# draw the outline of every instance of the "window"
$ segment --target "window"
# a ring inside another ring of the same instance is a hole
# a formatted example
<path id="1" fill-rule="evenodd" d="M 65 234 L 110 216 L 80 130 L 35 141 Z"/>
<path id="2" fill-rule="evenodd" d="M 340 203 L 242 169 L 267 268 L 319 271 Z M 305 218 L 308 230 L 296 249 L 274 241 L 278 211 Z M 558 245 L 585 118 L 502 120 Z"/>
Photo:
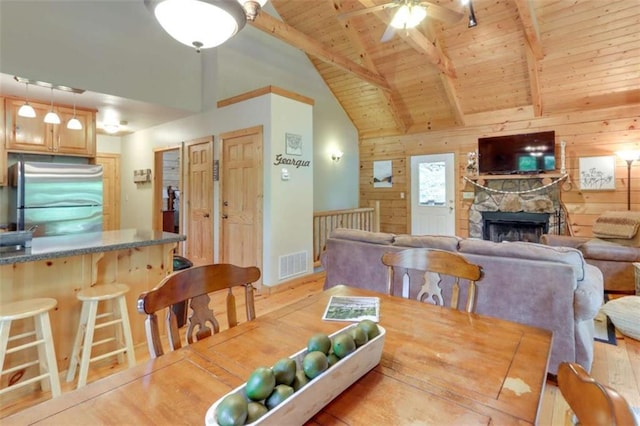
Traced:
<path id="1" fill-rule="evenodd" d="M 419 204 L 423 206 L 444 206 L 446 203 L 446 169 L 444 160 L 443 161 L 431 162 L 420 163 L 418 171 L 419 175 L 418 189 L 419 193 Z"/>

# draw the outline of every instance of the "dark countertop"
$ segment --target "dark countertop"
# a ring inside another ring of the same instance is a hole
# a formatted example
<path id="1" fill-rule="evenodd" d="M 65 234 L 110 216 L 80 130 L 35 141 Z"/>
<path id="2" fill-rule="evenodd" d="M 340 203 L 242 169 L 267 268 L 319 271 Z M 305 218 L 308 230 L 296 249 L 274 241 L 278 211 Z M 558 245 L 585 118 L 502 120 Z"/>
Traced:
<path id="1" fill-rule="evenodd" d="M 36 261 L 48 259 L 118 250 L 183 241 L 187 238 L 183 235 L 159 231 L 136 229 L 119 230 L 59 236 L 41 237 L 32 238 L 32 247 L 24 249 L 7 251 L 5 247 L 0 253 L 0 265 Z"/>

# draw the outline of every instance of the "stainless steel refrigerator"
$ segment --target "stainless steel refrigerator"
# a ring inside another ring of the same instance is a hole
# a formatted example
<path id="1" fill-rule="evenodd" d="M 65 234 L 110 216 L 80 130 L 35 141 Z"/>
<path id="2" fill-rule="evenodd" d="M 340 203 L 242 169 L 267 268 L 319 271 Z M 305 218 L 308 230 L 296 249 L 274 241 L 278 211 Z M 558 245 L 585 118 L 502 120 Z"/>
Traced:
<path id="1" fill-rule="evenodd" d="M 102 165 L 95 165 L 20 161 L 9 168 L 10 192 L 10 210 L 9 214 L 13 227 L 17 230 L 28 230 L 33 228 L 33 236 L 45 236 L 75 234 L 102 230 L 103 214 L 103 196 Z"/>

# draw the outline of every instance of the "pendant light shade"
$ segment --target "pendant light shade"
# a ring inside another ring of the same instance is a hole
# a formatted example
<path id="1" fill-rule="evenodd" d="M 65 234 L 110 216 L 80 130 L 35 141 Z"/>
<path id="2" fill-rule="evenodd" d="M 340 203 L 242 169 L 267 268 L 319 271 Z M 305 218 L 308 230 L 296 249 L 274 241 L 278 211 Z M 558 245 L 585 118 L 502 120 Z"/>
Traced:
<path id="1" fill-rule="evenodd" d="M 53 88 L 51 88 L 51 106 L 50 111 L 46 114 L 44 118 L 44 122 L 50 124 L 60 124 L 60 119 L 58 115 L 53 111 Z"/>
<path id="2" fill-rule="evenodd" d="M 237 33 L 245 26 L 246 20 L 245 12 L 239 2 L 235 0 L 145 0 L 147 7 L 152 10 L 156 18 L 165 31 L 179 42 L 189 46 L 195 47 L 198 52 L 202 49 L 215 47 L 223 43 Z"/>
<path id="3" fill-rule="evenodd" d="M 28 83 L 26 83 L 26 92 L 25 103 L 20 107 L 18 111 L 18 115 L 21 117 L 30 118 L 34 118 L 36 117 L 36 113 L 33 107 L 29 104 L 28 99 Z"/>
<path id="4" fill-rule="evenodd" d="M 76 114 L 75 93 L 74 96 L 73 116 L 67 123 L 67 128 L 73 130 L 81 130 L 82 128 L 82 123 L 77 119 Z"/>

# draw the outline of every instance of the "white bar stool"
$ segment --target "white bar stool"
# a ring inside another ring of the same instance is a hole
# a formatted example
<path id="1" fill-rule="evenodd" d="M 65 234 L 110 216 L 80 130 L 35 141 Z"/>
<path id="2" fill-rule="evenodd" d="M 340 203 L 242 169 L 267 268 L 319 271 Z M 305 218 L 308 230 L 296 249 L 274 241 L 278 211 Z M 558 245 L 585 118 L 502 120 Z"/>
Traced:
<path id="1" fill-rule="evenodd" d="M 53 339 L 48 311 L 55 308 L 58 300 L 51 298 L 34 298 L 0 305 L 0 363 L 1 375 L 13 373 L 35 365 L 39 365 L 39 375 L 0 390 L 0 394 L 40 381 L 40 385 L 43 391 L 51 390 L 53 398 L 59 396 L 61 391 Z M 30 348 L 36 346 L 39 359 L 3 370 L 6 355 Z M 34 330 L 9 337 L 12 321 L 29 318 L 34 318 Z M 26 339 L 35 336 L 36 339 L 8 348 L 9 342 Z"/>
<path id="2" fill-rule="evenodd" d="M 79 363 L 80 368 L 77 388 L 81 388 L 86 385 L 89 365 L 92 362 L 98 361 L 117 354 L 119 364 L 124 361 L 122 354 L 126 353 L 129 368 L 135 366 L 135 356 L 125 296 L 129 289 L 127 285 L 119 283 L 109 284 L 97 285 L 78 292 L 77 297 L 82 303 L 80 322 L 75 338 L 66 379 L 68 383 L 73 381 Z M 117 346 L 115 350 L 91 358 L 92 347 L 115 341 Z M 114 337 L 107 338 L 96 342 L 93 341 L 95 330 L 110 326 L 115 326 Z M 98 303 L 105 301 L 112 301 L 112 311 L 98 314 Z M 104 319 L 108 319 L 97 324 L 97 319 Z M 78 356 L 82 347 L 82 357 Z"/>

